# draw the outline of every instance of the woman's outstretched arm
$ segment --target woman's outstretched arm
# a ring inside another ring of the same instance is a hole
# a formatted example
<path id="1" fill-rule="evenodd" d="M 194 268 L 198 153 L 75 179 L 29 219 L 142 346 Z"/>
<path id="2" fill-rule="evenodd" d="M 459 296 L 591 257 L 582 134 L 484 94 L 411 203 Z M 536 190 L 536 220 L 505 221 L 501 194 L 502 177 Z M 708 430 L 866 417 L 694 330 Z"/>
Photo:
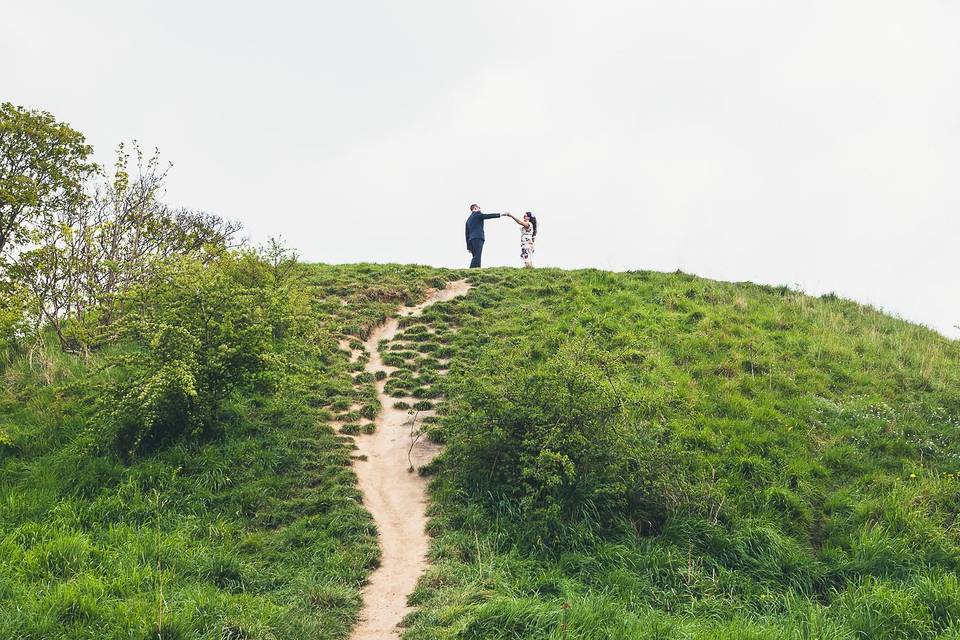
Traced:
<path id="1" fill-rule="evenodd" d="M 530 223 L 519 219 L 511 213 L 505 211 L 504 215 L 506 215 L 513 219 L 515 222 L 526 229 L 530 229 Z"/>

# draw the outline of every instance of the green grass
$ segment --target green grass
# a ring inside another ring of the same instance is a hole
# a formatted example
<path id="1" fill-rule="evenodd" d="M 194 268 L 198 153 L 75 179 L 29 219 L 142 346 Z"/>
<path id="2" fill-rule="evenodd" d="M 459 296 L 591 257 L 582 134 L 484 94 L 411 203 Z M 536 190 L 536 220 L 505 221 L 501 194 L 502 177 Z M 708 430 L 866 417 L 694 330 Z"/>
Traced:
<path id="1" fill-rule="evenodd" d="M 960 350 L 957 342 L 831 295 L 815 299 L 783 288 L 713 282 L 681 274 L 487 270 L 472 277 L 476 286 L 467 298 L 430 308 L 421 321 L 442 333 L 453 332 L 449 378 L 441 384 L 450 402 L 438 435 L 449 448 L 434 466 L 433 566 L 418 588 L 407 638 L 955 638 L 960 628 L 960 537 L 955 519 L 960 507 Z"/>
<path id="2" fill-rule="evenodd" d="M 187 437 L 128 461 L 95 439 L 100 391 L 112 374 L 106 359 L 129 348 L 120 342 L 86 360 L 49 349 L 15 358 L 3 368 L 0 392 L 0 637 L 13 639 L 142 638 L 346 638 L 360 607 L 359 589 L 379 557 L 372 520 L 362 507 L 350 465 L 351 446 L 325 423 L 336 412 L 361 404 L 357 416 L 374 417 L 379 409 L 369 373 L 353 379 L 346 354 L 335 346 L 338 335 L 364 336 L 370 325 L 392 313 L 397 302 L 418 301 L 426 289 L 447 277 L 419 267 L 357 265 L 346 267 L 303 266 L 300 287 L 311 295 L 316 334 L 285 337 L 277 342 L 278 368 L 269 374 L 283 381 L 275 391 L 247 387 L 229 397 L 220 436 L 206 442 Z M 372 432 L 373 423 L 357 424 L 357 431 Z"/>
<path id="3" fill-rule="evenodd" d="M 217 435 L 203 440 L 187 436 L 129 460 L 94 440 L 102 386 L 114 375 L 106 362 L 132 348 L 121 341 L 85 359 L 47 349 L 14 357 L 2 370 L 0 395 L 0 638 L 346 638 L 360 608 L 359 588 L 378 559 L 372 522 L 363 509 L 350 468 L 351 442 L 327 425 L 335 417 L 356 432 L 369 432 L 378 408 L 373 380 L 383 379 L 400 407 L 435 407 L 437 417 L 424 419 L 430 437 L 447 444 L 446 454 L 421 472 L 432 475 L 432 565 L 413 594 L 407 639 L 825 638 L 960 638 L 960 345 L 929 331 L 833 296 L 814 298 L 783 288 L 713 282 L 681 274 L 496 269 L 469 273 L 475 288 L 466 297 L 430 306 L 419 318 L 402 318 L 399 343 L 380 346 L 386 364 L 400 368 L 389 376 L 364 373 L 366 358 L 352 364 L 336 342 L 345 339 L 356 349 L 373 325 L 462 273 L 399 265 L 302 266 L 299 285 L 309 296 L 310 333 L 276 335 L 270 376 L 283 384 L 243 387 L 229 397 Z"/>

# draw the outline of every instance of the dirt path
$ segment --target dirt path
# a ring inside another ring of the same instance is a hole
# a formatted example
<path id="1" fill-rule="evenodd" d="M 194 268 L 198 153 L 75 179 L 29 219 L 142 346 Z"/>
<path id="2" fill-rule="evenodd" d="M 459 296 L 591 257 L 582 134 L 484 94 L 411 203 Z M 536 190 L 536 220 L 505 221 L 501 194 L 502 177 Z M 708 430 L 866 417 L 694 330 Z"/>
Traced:
<path id="1" fill-rule="evenodd" d="M 411 443 L 409 416 L 406 410 L 393 409 L 393 400 L 384 391 L 385 381 L 378 381 L 376 385 L 382 408 L 374 434 L 356 436 L 356 442 L 361 459 L 355 461 L 354 467 L 364 499 L 364 505 L 375 519 L 382 556 L 380 566 L 373 572 L 363 592 L 363 607 L 360 621 L 351 636 L 352 640 L 377 640 L 395 638 L 400 634 L 397 626 L 408 612 L 407 599 L 427 565 L 428 539 L 426 532 L 426 481 L 416 473 L 409 471 L 408 451 Z M 364 345 L 371 356 L 365 370 L 374 373 L 380 370 L 391 372 L 392 368 L 384 365 L 378 350 L 380 340 L 392 340 L 398 331 L 398 320 L 391 319 L 371 332 Z M 470 286 L 464 281 L 457 281 L 436 292 L 420 305 L 403 309 L 401 315 L 416 315 L 429 305 L 465 294 Z M 420 440 L 414 447 L 411 457 L 415 468 L 426 464 L 439 452 L 436 445 Z"/>

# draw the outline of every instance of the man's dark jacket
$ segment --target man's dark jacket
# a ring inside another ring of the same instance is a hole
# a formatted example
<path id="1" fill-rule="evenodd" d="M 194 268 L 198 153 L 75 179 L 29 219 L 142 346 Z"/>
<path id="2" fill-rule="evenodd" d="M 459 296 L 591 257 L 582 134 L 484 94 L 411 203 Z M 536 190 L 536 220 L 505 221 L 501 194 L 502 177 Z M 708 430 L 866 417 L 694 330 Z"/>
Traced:
<path id="1" fill-rule="evenodd" d="M 484 220 L 492 218 L 500 217 L 501 213 L 493 213 L 485 214 L 479 211 L 472 211 L 465 224 L 465 232 L 467 247 L 470 250 L 470 239 L 485 239 L 484 226 Z"/>

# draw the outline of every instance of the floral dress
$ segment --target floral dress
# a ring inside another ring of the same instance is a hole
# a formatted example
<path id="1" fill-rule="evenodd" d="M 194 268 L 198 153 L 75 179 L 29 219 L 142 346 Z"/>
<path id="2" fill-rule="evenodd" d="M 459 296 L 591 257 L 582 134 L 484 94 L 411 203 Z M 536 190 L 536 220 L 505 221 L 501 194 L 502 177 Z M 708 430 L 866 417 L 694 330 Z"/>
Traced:
<path id="1" fill-rule="evenodd" d="M 522 260 L 526 263 L 530 262 L 535 248 L 535 236 L 533 233 L 533 225 L 528 223 L 530 225 L 526 228 L 521 226 L 521 251 L 520 255 Z"/>

